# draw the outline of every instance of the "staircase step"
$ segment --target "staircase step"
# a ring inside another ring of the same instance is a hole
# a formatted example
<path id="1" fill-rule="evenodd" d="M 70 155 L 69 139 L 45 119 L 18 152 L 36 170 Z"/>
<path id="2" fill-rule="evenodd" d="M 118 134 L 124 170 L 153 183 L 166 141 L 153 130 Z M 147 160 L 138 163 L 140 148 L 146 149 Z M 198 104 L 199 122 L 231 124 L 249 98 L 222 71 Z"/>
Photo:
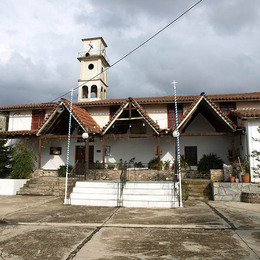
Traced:
<path id="1" fill-rule="evenodd" d="M 17 193 L 17 194 L 22 195 L 34 195 L 53 196 L 64 196 L 65 190 L 65 183 L 66 179 L 61 177 L 37 177 L 29 180 Z M 73 179 L 69 179 L 68 182 L 68 191 L 71 191 L 76 181 Z"/>
<path id="2" fill-rule="evenodd" d="M 177 196 L 174 191 L 173 182 L 126 182 L 123 186 L 123 190 L 121 190 L 122 184 L 118 182 L 114 181 L 85 181 L 83 182 L 77 182 L 70 196 L 71 204 L 74 205 L 105 206 L 117 206 L 119 205 L 127 207 L 151 207 L 168 208 L 177 206 Z M 123 192 L 122 196 L 120 198 L 120 192 Z"/>

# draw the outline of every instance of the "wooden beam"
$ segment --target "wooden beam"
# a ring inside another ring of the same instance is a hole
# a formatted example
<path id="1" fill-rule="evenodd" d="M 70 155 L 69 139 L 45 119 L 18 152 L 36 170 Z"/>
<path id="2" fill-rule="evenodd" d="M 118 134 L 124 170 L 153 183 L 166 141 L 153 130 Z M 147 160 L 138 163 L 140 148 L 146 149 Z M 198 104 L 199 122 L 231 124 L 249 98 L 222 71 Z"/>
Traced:
<path id="1" fill-rule="evenodd" d="M 132 117 L 130 118 L 117 118 L 116 121 L 130 120 L 136 120 L 145 119 L 142 117 Z"/>
<path id="2" fill-rule="evenodd" d="M 87 139 L 86 144 L 86 168 L 88 171 L 89 167 L 89 139 Z"/>
<path id="3" fill-rule="evenodd" d="M 161 151 L 160 144 L 160 136 L 157 136 L 157 144 L 158 158 L 158 170 L 160 170 L 160 149 Z"/>
<path id="4" fill-rule="evenodd" d="M 234 163 L 236 158 L 235 157 L 235 143 L 234 136 L 232 136 L 232 162 Z"/>
<path id="5" fill-rule="evenodd" d="M 104 136 L 107 138 L 111 137 L 115 138 L 114 137 L 120 138 L 125 137 L 130 138 L 134 138 L 141 137 L 139 138 L 145 137 L 143 138 L 147 137 L 151 137 L 158 136 L 157 134 L 109 134 Z"/>
<path id="6" fill-rule="evenodd" d="M 102 145 L 102 157 L 103 169 L 105 169 L 105 136 L 103 136 L 102 142 L 103 140 Z"/>
<path id="7" fill-rule="evenodd" d="M 41 159 L 42 145 L 42 139 L 43 138 L 39 137 L 39 141 L 38 154 L 38 169 L 41 169 Z"/>
<path id="8" fill-rule="evenodd" d="M 235 133 L 227 132 L 213 132 L 211 133 L 180 133 L 180 136 L 232 136 L 236 135 Z"/>
<path id="9" fill-rule="evenodd" d="M 25 138 L 24 140 L 24 144 L 27 149 L 28 142 L 28 138 Z"/>

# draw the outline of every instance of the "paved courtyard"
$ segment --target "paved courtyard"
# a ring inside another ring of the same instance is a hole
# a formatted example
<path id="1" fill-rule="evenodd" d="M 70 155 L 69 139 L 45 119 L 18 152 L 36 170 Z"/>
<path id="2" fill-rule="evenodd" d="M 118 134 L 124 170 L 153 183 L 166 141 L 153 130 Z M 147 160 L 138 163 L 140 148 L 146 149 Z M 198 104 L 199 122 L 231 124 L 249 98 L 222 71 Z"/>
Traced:
<path id="1" fill-rule="evenodd" d="M 190 259 L 260 259 L 260 205 L 237 202 L 218 202 L 212 201 L 208 203 L 200 202 L 186 204 L 184 208 L 172 209 L 152 209 L 130 208 L 96 207 L 77 206 L 63 205 L 63 201 L 57 197 L 29 196 L 0 196 L 0 260 L 59 259 Z"/>

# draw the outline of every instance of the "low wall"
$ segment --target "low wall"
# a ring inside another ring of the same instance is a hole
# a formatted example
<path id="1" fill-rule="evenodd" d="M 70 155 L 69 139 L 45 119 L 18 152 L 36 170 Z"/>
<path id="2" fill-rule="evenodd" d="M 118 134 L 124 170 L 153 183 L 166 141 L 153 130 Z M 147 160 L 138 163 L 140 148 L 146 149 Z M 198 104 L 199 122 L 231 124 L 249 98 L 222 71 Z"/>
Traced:
<path id="1" fill-rule="evenodd" d="M 0 195 L 16 195 L 16 192 L 20 190 L 20 188 L 29 180 L 27 179 L 0 179 Z"/>
<path id="2" fill-rule="evenodd" d="M 241 201 L 241 196 L 242 192 L 249 193 L 258 193 L 260 192 L 260 188 L 258 184 L 246 183 L 239 183 L 219 182 L 213 182 L 212 185 L 213 196 L 213 200 L 218 201 Z"/>

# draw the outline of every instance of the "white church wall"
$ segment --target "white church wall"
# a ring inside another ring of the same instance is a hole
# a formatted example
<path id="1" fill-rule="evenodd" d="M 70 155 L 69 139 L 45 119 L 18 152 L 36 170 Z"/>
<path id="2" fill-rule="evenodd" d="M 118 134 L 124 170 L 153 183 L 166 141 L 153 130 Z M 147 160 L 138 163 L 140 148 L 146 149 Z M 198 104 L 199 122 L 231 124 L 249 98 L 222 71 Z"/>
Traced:
<path id="1" fill-rule="evenodd" d="M 111 152 L 109 156 L 105 156 L 105 164 L 119 162 L 120 158 L 124 161 L 128 161 L 135 157 L 136 162 L 148 163 L 153 157 L 157 157 L 154 154 L 154 150 L 157 145 L 157 139 L 153 137 L 147 138 L 131 138 L 127 139 L 127 138 L 106 139 L 106 146 L 109 146 Z M 170 160 L 173 164 L 173 160 L 175 151 L 175 146 L 173 142 L 173 137 L 167 137 L 165 138 L 161 138 L 161 143 L 162 151 L 161 160 L 165 161 Z M 94 145 L 94 163 L 97 159 L 100 163 L 102 160 L 102 139 L 96 138 L 94 142 L 90 143 L 90 145 Z"/>
<path id="2" fill-rule="evenodd" d="M 187 128 L 185 132 L 186 133 L 203 133 L 212 132 L 216 132 L 216 130 L 214 128 L 208 121 L 200 112 Z"/>
<path id="3" fill-rule="evenodd" d="M 110 114 L 110 112 L 109 107 L 91 107 L 87 109 L 87 112 L 90 114 L 100 127 L 104 127 L 109 120 Z"/>
<path id="4" fill-rule="evenodd" d="M 260 119 L 252 119 L 254 120 L 249 120 L 245 121 L 246 131 L 247 140 L 248 144 L 248 154 L 251 155 L 254 150 L 260 151 L 260 142 L 255 139 L 260 139 L 260 133 L 258 132 L 258 128 L 260 125 Z M 256 166 L 260 163 L 255 159 L 257 158 L 250 157 L 250 167 L 251 181 L 254 182 L 260 182 L 260 175 L 255 173 L 253 168 L 258 167 Z"/>
<path id="5" fill-rule="evenodd" d="M 28 110 L 24 111 L 16 111 L 10 112 L 9 119 L 8 131 L 28 130 L 31 130 L 32 115 L 32 111 L 31 110 Z"/>
<path id="6" fill-rule="evenodd" d="M 67 140 L 66 138 L 62 138 L 60 139 L 43 139 L 42 145 L 41 160 L 41 165 L 42 169 L 47 170 L 56 170 L 58 169 L 60 165 L 64 165 L 66 164 L 67 146 Z M 51 155 L 50 152 L 50 147 L 61 147 L 62 150 L 61 155 Z M 70 160 L 69 164 L 70 164 L 74 165 L 75 159 L 75 149 L 73 149 L 74 145 L 71 145 L 70 154 Z"/>
<path id="7" fill-rule="evenodd" d="M 168 124 L 167 109 L 167 105 L 165 104 L 160 104 L 158 105 L 143 105 L 143 107 L 146 111 L 149 116 L 163 129 L 168 128 Z"/>
<path id="8" fill-rule="evenodd" d="M 201 159 L 204 154 L 214 153 L 218 155 L 226 164 L 230 163 L 228 161 L 228 150 L 233 148 L 232 147 L 232 138 L 228 136 L 181 136 L 180 139 L 180 150 L 181 154 L 185 154 L 185 150 L 184 147 L 187 146 L 197 146 L 197 157 L 198 161 Z M 236 145 L 238 145 L 239 141 L 237 137 L 235 141 Z"/>
<path id="9" fill-rule="evenodd" d="M 241 101 L 242 102 L 237 101 L 236 104 L 236 109 L 246 109 L 250 108 L 259 109 L 260 107 L 260 102 L 248 101 L 247 102 L 243 101 L 245 102 Z"/>

